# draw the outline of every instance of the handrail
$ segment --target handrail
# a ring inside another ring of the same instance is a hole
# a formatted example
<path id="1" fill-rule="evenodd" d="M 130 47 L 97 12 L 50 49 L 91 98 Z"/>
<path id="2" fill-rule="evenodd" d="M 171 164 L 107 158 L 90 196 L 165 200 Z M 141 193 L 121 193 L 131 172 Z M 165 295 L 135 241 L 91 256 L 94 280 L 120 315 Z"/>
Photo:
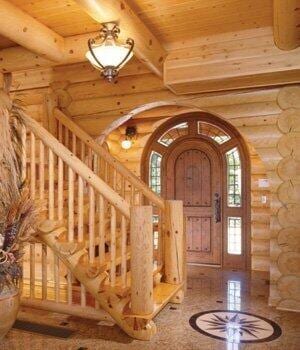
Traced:
<path id="1" fill-rule="evenodd" d="M 105 182 L 100 178 L 87 166 L 78 158 L 63 145 L 50 133 L 24 112 L 20 112 L 22 118 L 26 126 L 38 137 L 59 157 L 74 171 L 78 174 L 88 183 L 96 190 L 128 219 L 130 218 L 130 207 L 128 203 Z"/>
<path id="2" fill-rule="evenodd" d="M 95 153 L 101 157 L 110 165 L 120 173 L 125 178 L 133 185 L 139 190 L 140 190 L 147 199 L 158 207 L 163 210 L 165 209 L 165 201 L 151 190 L 145 183 L 136 176 L 120 162 L 116 159 L 107 151 L 102 147 L 88 134 L 83 130 L 59 109 L 55 107 L 54 112 L 55 118 L 59 121 L 81 140 L 83 142 L 91 148 Z"/>

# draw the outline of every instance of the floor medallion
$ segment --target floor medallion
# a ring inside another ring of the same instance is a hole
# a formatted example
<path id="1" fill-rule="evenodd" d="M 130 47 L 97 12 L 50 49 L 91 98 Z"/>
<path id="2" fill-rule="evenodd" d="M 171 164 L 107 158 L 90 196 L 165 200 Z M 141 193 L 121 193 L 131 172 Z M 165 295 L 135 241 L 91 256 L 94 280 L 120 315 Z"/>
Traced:
<path id="1" fill-rule="evenodd" d="M 281 328 L 274 322 L 263 317 L 244 312 L 238 311 L 215 310 L 195 314 L 190 319 L 190 325 L 197 331 L 204 335 L 217 339 L 233 343 L 249 343 L 266 342 L 271 341 L 277 338 L 281 335 Z"/>

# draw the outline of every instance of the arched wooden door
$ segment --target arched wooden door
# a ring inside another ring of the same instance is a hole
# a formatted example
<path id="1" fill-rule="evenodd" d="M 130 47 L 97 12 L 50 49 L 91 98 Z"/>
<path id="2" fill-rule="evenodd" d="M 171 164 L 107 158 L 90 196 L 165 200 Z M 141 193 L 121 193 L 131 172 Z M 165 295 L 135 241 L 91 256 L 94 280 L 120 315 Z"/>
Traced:
<path id="1" fill-rule="evenodd" d="M 159 127 L 150 138 L 144 152 L 142 162 L 142 177 L 156 193 L 167 199 L 183 200 L 186 219 L 187 243 L 187 261 L 193 263 L 244 269 L 250 268 L 250 245 L 251 241 L 250 228 L 249 160 L 246 147 L 237 131 L 225 122 L 214 116 L 203 112 L 197 112 L 170 119 Z"/>
<path id="2" fill-rule="evenodd" d="M 169 155 L 164 159 L 163 166 L 166 170 L 165 184 L 164 188 L 165 198 L 172 199 L 183 200 L 184 212 L 186 220 L 187 246 L 187 261 L 190 263 L 197 263 L 217 265 L 221 265 L 222 221 L 220 215 L 220 200 L 222 188 L 221 185 L 222 181 L 221 160 L 217 151 L 209 141 L 195 140 L 185 140 L 185 141 L 174 144 L 170 151 Z"/>

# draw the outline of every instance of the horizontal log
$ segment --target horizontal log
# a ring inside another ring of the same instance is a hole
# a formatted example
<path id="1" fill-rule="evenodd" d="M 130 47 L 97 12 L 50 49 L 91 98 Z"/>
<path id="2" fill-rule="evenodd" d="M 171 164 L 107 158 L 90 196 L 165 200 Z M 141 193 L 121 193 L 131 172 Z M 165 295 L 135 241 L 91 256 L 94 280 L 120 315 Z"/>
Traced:
<path id="1" fill-rule="evenodd" d="M 0 34 L 16 43 L 41 56 L 42 57 L 58 62 L 63 58 L 64 46 L 64 38 L 59 35 L 32 17 L 10 2 L 4 0 L 0 0 L 0 15 L 1 19 L 0 28 Z"/>
<path id="2" fill-rule="evenodd" d="M 283 52 L 274 45 L 272 33 L 256 37 L 254 29 L 252 38 L 242 39 L 237 39 L 232 32 L 232 40 L 224 42 L 222 40 L 203 46 L 196 47 L 189 50 L 183 49 L 176 52 L 170 53 L 165 63 L 165 75 L 164 80 L 166 85 L 178 94 L 183 94 L 241 88 L 276 85 L 283 83 L 300 82 L 300 76 L 299 49 L 288 52 Z"/>

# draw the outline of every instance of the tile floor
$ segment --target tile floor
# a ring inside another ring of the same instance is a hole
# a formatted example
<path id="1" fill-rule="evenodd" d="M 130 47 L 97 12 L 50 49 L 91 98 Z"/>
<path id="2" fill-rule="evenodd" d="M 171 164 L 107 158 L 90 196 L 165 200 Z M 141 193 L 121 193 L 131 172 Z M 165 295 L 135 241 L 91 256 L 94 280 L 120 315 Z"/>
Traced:
<path id="1" fill-rule="evenodd" d="M 182 305 L 169 305 L 154 319 L 158 327 L 158 332 L 150 342 L 143 342 L 131 339 L 116 326 L 100 326 L 94 321 L 37 310 L 21 308 L 18 319 L 56 326 L 64 327 L 75 331 L 70 338 L 62 339 L 30 333 L 13 328 L 0 346 L 0 350 L 46 350 L 50 349 L 65 350 L 98 350 L 146 349 L 198 350 L 238 350 L 242 349 L 259 350 L 271 349 L 275 350 L 300 350 L 300 314 L 278 311 L 267 306 L 268 284 L 267 274 L 261 273 L 248 273 L 229 270 L 223 271 L 216 269 L 191 266 L 188 269 L 188 287 L 186 297 Z M 277 339 L 269 342 L 250 344 L 237 344 L 208 337 L 198 332 L 190 326 L 189 321 L 192 315 L 209 310 L 226 310 L 226 309 L 245 312 L 265 317 L 277 323 L 282 328 L 282 335 Z"/>

